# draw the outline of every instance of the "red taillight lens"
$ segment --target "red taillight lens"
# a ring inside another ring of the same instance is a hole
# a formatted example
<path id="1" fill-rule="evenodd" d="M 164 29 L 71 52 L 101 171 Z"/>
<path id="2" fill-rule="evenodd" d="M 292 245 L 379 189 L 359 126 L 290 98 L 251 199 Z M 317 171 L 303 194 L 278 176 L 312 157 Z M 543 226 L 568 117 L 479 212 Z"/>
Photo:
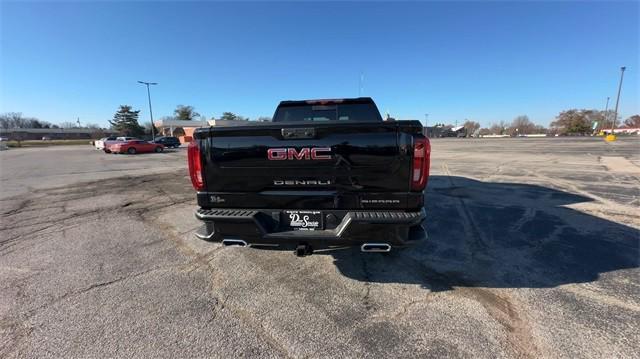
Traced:
<path id="1" fill-rule="evenodd" d="M 204 185 L 202 173 L 202 167 L 200 151 L 199 146 L 195 140 L 189 143 L 188 150 L 188 164 L 190 177 L 194 188 L 198 191 L 202 191 L 204 189 Z"/>
<path id="2" fill-rule="evenodd" d="M 426 187 L 429 175 L 430 159 L 430 143 L 428 138 L 414 138 L 414 149 L 412 169 L 411 188 L 414 191 L 422 191 Z"/>

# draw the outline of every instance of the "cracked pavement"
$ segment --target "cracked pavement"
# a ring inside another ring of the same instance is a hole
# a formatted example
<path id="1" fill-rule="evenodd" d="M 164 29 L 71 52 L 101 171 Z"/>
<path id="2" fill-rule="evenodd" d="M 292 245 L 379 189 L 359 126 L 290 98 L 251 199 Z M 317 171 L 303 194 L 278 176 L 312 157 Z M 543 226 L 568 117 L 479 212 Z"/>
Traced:
<path id="1" fill-rule="evenodd" d="M 158 154 L 128 156 L 110 155 L 81 146 L 34 149 L 14 149 L 0 153 L 0 357 L 405 357 L 637 357 L 640 325 L 639 227 L 640 147 L 636 137 L 609 144 L 594 138 L 554 139 L 434 140 L 430 182 L 426 195 L 429 241 L 409 250 L 384 255 L 342 250 L 298 258 L 285 251 L 230 248 L 197 240 L 192 234 L 200 224 L 194 219 L 195 197 L 186 172 L 186 149 Z"/>

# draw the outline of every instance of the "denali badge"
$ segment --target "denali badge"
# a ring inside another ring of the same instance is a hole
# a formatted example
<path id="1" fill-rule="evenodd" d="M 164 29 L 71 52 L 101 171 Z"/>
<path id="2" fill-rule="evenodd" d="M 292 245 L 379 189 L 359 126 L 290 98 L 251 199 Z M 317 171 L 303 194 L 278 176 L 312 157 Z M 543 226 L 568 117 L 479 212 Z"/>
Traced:
<path id="1" fill-rule="evenodd" d="M 273 184 L 277 186 L 288 186 L 303 185 L 301 186 L 308 185 L 318 185 L 323 186 L 332 184 L 330 180 L 275 180 L 274 179 Z"/>
<path id="2" fill-rule="evenodd" d="M 317 148 L 301 148 L 299 151 L 295 148 L 271 148 L 267 150 L 268 160 L 331 160 L 331 148 L 325 147 L 321 148 L 319 147 Z M 323 153 L 329 153 L 327 154 L 321 154 Z"/>

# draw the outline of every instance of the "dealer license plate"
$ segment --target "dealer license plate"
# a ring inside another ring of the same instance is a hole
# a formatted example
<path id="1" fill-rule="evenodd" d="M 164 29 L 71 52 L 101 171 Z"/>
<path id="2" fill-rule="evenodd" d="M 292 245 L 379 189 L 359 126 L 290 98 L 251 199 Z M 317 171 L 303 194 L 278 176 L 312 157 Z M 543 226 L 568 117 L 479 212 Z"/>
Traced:
<path id="1" fill-rule="evenodd" d="M 283 211 L 283 222 L 287 225 L 294 230 L 304 230 L 308 231 L 319 230 L 323 229 L 323 217 L 321 211 L 293 210 Z"/>

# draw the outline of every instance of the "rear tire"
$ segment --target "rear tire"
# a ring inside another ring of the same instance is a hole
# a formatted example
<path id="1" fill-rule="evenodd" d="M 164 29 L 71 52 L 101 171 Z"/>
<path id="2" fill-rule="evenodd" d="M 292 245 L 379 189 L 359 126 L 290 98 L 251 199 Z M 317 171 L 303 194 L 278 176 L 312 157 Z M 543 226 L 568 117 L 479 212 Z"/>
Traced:
<path id="1" fill-rule="evenodd" d="M 159 146 L 155 148 L 155 152 L 158 153 L 162 152 L 163 150 L 163 148 Z"/>
<path id="2" fill-rule="evenodd" d="M 128 149 L 127 152 L 127 153 L 132 155 L 135 154 L 137 153 L 135 152 L 137 152 L 135 148 L 132 147 Z"/>

